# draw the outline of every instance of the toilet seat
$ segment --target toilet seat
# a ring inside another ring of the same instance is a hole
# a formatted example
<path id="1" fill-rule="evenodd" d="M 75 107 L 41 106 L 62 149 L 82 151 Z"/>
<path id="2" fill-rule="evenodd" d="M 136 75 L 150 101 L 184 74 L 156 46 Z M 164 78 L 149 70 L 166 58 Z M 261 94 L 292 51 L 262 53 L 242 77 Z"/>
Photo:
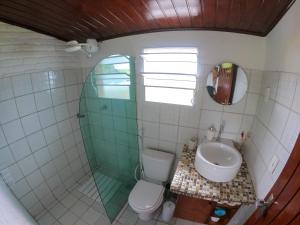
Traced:
<path id="1" fill-rule="evenodd" d="M 130 194 L 129 197 L 128 201 L 130 206 L 136 211 L 140 213 L 147 212 L 151 212 L 156 210 L 161 204 L 163 200 L 164 188 L 162 185 L 154 184 L 143 180 L 139 180 L 136 184 Z"/>

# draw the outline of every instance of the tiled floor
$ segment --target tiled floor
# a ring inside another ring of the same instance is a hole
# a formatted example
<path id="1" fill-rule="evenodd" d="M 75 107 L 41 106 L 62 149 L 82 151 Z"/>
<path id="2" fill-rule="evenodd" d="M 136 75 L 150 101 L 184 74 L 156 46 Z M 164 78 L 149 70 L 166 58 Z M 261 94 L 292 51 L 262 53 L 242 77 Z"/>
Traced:
<path id="1" fill-rule="evenodd" d="M 67 190 L 64 195 L 60 200 L 55 202 L 52 206 L 49 206 L 49 209 L 40 214 L 36 219 L 40 225 L 110 225 L 110 223 L 106 215 L 105 216 L 105 211 L 101 203 L 93 199 L 88 197 L 78 190 L 81 187 L 82 183 L 89 179 L 89 177 L 87 177 L 79 183 L 71 190 Z M 140 220 L 135 212 L 128 206 L 122 213 L 114 224 L 115 225 L 202 225 L 200 224 L 185 220 L 173 218 L 171 222 L 167 223 L 163 222 L 160 218 L 160 214 L 161 210 L 158 210 L 153 220 L 146 222 Z"/>
<path id="2" fill-rule="evenodd" d="M 161 210 L 158 210 L 158 211 L 155 216 L 154 219 L 148 222 L 142 221 L 138 218 L 137 214 L 128 206 L 121 216 L 120 217 L 117 222 L 116 225 L 203 225 L 205 224 L 196 223 L 191 221 L 187 221 L 187 220 L 173 218 L 171 221 L 172 222 L 167 223 L 161 220 L 160 215 Z"/>
<path id="3" fill-rule="evenodd" d="M 36 218 L 37 222 L 41 225 L 109 225 L 110 223 L 107 218 L 103 206 L 99 202 L 94 200 L 90 198 L 78 191 L 78 190 L 81 185 L 81 182 L 71 190 L 66 190 L 65 194 L 60 200 L 55 202 L 48 210 L 42 213 Z"/>

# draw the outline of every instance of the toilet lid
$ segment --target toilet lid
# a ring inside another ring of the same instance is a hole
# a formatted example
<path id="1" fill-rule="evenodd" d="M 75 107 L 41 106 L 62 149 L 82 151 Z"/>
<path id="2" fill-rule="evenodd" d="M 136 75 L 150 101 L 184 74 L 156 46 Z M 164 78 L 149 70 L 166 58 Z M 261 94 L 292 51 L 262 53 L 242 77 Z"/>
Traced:
<path id="1" fill-rule="evenodd" d="M 145 180 L 141 180 L 136 183 L 136 184 L 129 196 L 129 204 L 134 208 L 140 210 L 147 210 L 151 209 L 156 206 L 156 205 L 161 203 L 162 197 L 163 199 L 164 187 L 161 185 L 159 185 L 144 181 Z"/>

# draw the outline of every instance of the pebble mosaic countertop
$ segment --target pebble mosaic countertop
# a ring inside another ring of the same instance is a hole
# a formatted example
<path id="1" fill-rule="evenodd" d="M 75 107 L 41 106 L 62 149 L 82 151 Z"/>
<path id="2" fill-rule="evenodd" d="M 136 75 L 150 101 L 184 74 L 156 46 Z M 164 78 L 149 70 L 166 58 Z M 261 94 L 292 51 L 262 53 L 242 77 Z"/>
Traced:
<path id="1" fill-rule="evenodd" d="M 178 194 L 217 202 L 221 204 L 225 204 L 233 206 L 244 204 L 250 204 L 255 202 L 256 198 L 255 192 L 252 183 L 248 169 L 246 164 L 244 160 L 236 177 L 232 181 L 228 182 L 219 183 L 210 181 L 200 175 L 196 170 L 194 166 L 194 162 L 196 150 L 189 150 L 185 144 L 183 151 L 182 156 L 177 166 L 176 171 L 171 184 L 171 191 Z"/>

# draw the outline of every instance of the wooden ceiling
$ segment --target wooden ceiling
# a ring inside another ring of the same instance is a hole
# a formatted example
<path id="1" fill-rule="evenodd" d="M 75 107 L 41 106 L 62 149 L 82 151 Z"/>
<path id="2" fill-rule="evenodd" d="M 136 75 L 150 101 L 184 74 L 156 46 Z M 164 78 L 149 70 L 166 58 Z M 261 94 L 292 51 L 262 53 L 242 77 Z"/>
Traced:
<path id="1" fill-rule="evenodd" d="M 100 41 L 117 37 L 134 34 L 158 31 L 173 30 L 216 30 L 243 33 L 261 36 L 267 35 L 296 0 L 0 0 L 0 20 L 12 24 L 27 28 L 35 31 L 53 36 L 62 40 L 73 40 L 84 41 L 88 38 L 95 38 Z"/>

